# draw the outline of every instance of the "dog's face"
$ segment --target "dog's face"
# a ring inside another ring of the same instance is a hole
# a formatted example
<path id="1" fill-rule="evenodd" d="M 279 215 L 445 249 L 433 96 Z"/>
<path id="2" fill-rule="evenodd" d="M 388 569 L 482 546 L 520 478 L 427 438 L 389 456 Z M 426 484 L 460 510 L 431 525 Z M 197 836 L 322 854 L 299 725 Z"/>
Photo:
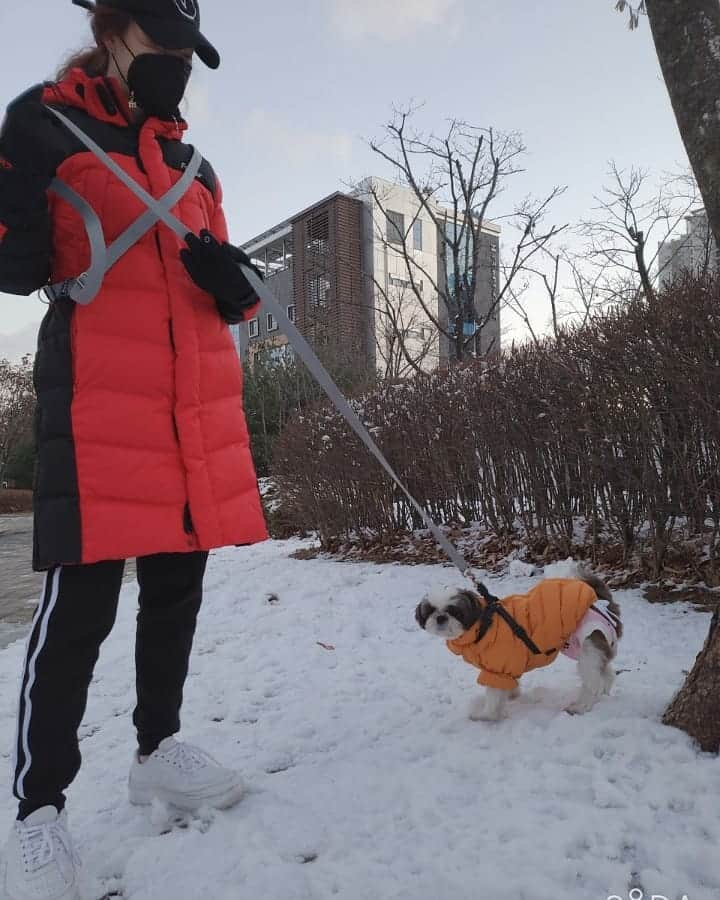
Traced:
<path id="1" fill-rule="evenodd" d="M 447 588 L 430 594 L 416 607 L 415 616 L 419 626 L 427 632 L 447 640 L 455 640 L 479 621 L 482 610 L 482 602 L 478 596 L 471 591 L 455 588 Z"/>

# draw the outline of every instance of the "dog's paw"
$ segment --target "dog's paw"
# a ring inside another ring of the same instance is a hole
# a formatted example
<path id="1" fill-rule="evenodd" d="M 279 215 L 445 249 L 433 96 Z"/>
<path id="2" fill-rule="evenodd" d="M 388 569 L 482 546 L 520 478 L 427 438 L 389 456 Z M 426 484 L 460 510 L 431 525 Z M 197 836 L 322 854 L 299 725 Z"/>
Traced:
<path id="1" fill-rule="evenodd" d="M 468 713 L 470 721 L 499 722 L 503 717 L 502 710 L 497 709 L 494 705 L 488 704 L 484 697 L 472 703 Z"/>
<path id="2" fill-rule="evenodd" d="M 571 715 L 582 715 L 590 711 L 594 705 L 594 701 L 580 698 L 579 699 L 565 708 L 566 712 Z"/>
<path id="3" fill-rule="evenodd" d="M 608 695 L 610 694 L 615 682 L 616 678 L 616 674 L 614 670 L 609 667 L 604 674 L 603 689 L 603 694 Z"/>

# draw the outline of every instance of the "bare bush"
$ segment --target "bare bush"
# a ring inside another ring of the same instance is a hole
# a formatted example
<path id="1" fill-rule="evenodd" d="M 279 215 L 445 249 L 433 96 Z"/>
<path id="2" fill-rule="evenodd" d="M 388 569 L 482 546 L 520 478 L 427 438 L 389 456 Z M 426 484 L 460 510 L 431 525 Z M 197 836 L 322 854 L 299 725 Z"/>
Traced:
<path id="1" fill-rule="evenodd" d="M 6 470 L 16 451 L 30 440 L 35 399 L 32 378 L 32 365 L 29 357 L 25 357 L 19 365 L 0 359 L 0 486 L 6 476 Z"/>
<path id="2" fill-rule="evenodd" d="M 536 341 L 486 360 L 419 377 L 400 384 L 385 384 L 356 403 L 363 419 L 410 490 L 437 520 L 448 525 L 479 522 L 498 534 L 513 534 L 519 527 L 536 540 L 571 550 L 578 519 L 587 521 L 591 553 L 609 535 L 629 561 L 640 536 L 650 549 L 652 574 L 660 576 L 675 537 L 701 536 L 708 542 L 711 565 L 717 556 L 720 516 L 720 283 L 707 278 L 675 285 L 670 293 L 637 298 L 624 307 L 600 312 L 583 325 L 559 326 L 557 337 Z M 334 410 L 314 408 L 293 420 L 280 439 L 273 463 L 289 515 L 302 527 L 317 529 L 325 546 L 364 535 L 379 538 L 421 527 L 413 511 Z"/>

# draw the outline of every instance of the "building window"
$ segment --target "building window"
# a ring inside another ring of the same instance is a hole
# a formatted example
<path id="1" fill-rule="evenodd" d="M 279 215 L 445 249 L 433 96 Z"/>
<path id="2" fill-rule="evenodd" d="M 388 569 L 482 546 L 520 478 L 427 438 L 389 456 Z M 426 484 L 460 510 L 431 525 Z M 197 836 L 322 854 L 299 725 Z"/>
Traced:
<path id="1" fill-rule="evenodd" d="M 248 321 L 248 332 L 249 338 L 257 338 L 259 334 L 259 322 L 258 318 L 254 318 Z"/>
<path id="2" fill-rule="evenodd" d="M 278 326 L 277 322 L 272 314 L 273 313 L 267 313 L 267 331 L 272 332 L 278 330 Z"/>
<path id="3" fill-rule="evenodd" d="M 311 306 L 324 306 L 329 302 L 330 284 L 328 279 L 321 275 L 310 277 L 308 284 L 309 302 Z"/>
<path id="4" fill-rule="evenodd" d="M 403 290 L 410 290 L 412 287 L 412 282 L 408 280 L 402 278 L 398 276 L 390 275 L 389 278 L 390 284 Z"/>
<path id="5" fill-rule="evenodd" d="M 405 279 L 391 274 L 389 277 L 389 284 L 404 291 L 411 291 L 422 294 L 423 292 L 423 284 L 422 280 L 414 281 Z"/>
<path id="6" fill-rule="evenodd" d="M 414 250 L 423 251 L 423 235 L 422 220 L 416 219 L 413 225 L 413 234 Z"/>
<path id="7" fill-rule="evenodd" d="M 306 225 L 307 236 L 306 245 L 306 252 L 309 257 L 322 257 L 328 254 L 329 248 L 329 212 L 325 210 L 307 220 Z"/>
<path id="8" fill-rule="evenodd" d="M 290 305 L 287 309 L 288 320 L 289 319 L 291 323 L 295 323 L 295 305 Z"/>
<path id="9" fill-rule="evenodd" d="M 387 241 L 392 244 L 401 245 L 404 243 L 405 233 L 404 214 L 388 210 L 386 213 L 387 221 Z"/>

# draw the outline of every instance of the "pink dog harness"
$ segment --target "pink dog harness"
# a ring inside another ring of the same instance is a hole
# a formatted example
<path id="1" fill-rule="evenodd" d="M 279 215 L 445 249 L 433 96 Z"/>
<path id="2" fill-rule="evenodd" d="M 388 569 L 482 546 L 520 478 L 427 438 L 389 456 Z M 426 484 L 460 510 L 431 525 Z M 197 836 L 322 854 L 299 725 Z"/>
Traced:
<path id="1" fill-rule="evenodd" d="M 613 614 L 605 607 L 601 606 L 601 601 L 597 601 L 587 612 L 577 628 L 561 651 L 565 655 L 574 660 L 578 660 L 585 639 L 594 631 L 600 631 L 606 638 L 610 647 L 614 648 L 618 641 L 618 635 Z"/>

